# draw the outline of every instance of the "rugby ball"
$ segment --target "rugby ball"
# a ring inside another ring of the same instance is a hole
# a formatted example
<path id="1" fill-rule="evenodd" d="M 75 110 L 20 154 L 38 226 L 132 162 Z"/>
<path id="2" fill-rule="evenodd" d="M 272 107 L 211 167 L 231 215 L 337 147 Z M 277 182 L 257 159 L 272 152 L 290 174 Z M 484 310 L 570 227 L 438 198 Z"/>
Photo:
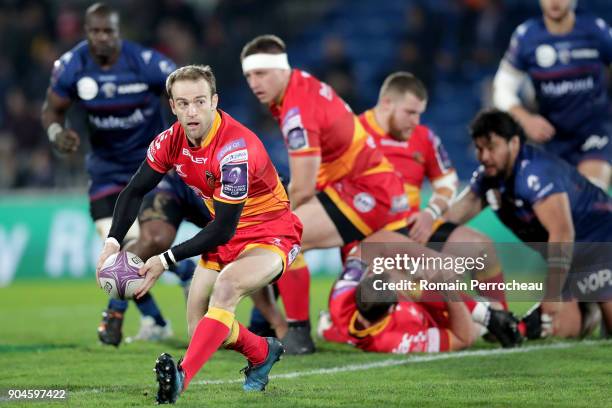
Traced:
<path id="1" fill-rule="evenodd" d="M 99 273 L 99 283 L 101 287 L 111 298 L 123 300 L 132 299 L 134 292 L 141 284 L 145 280 L 137 273 L 144 264 L 140 257 L 130 252 L 125 251 L 121 251 L 108 257 L 104 263 Z"/>

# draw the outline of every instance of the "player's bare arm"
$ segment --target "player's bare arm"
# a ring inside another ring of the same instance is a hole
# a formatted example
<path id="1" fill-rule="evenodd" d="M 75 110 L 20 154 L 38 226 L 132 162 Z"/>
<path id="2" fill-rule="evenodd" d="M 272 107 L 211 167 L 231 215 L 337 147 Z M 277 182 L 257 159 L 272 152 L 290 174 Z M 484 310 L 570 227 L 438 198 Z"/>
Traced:
<path id="1" fill-rule="evenodd" d="M 432 234 L 434 222 L 442 216 L 450 207 L 451 202 L 457 192 L 458 178 L 456 172 L 452 170 L 436 179 L 432 180 L 433 192 L 432 196 L 427 206 L 424 210 L 411 215 L 408 220 L 408 225 L 410 225 L 410 238 L 418 242 L 423 244 L 427 242 Z"/>
<path id="2" fill-rule="evenodd" d="M 317 176 L 321 162 L 321 156 L 293 156 L 289 158 L 291 181 L 289 185 L 289 196 L 292 209 L 298 208 L 312 198 L 316 192 L 316 184 Z"/>
<path id="3" fill-rule="evenodd" d="M 548 252 L 548 263 L 549 271 L 547 277 L 546 292 L 545 299 L 550 300 L 558 298 L 567 274 L 571 265 L 573 244 L 575 232 L 570 209 L 569 199 L 566 193 L 558 193 L 549 196 L 534 204 L 534 211 L 540 222 L 547 231 L 549 235 L 548 240 L 549 245 Z M 544 301 L 542 304 L 542 312 L 550 315 L 553 319 L 553 328 L 555 325 L 555 321 L 554 316 L 559 312 L 561 305 L 559 302 L 551 301 Z"/>
<path id="4" fill-rule="evenodd" d="M 50 141 L 59 153 L 72 153 L 76 151 L 80 144 L 80 139 L 77 133 L 71 129 L 64 128 L 65 116 L 67 111 L 73 102 L 70 99 L 61 97 L 48 87 L 45 101 L 42 108 L 41 121 L 43 126 L 46 130 Z"/>
<path id="5" fill-rule="evenodd" d="M 449 330 L 449 351 L 461 350 L 470 347 L 474 341 L 473 330 L 474 324 L 471 316 L 467 308 L 458 295 L 454 299 L 452 294 L 446 294 L 450 296 L 446 304 L 448 309 L 450 325 Z"/>
<path id="6" fill-rule="evenodd" d="M 458 196 L 455 202 L 452 203 L 445 215 L 446 220 L 456 224 L 463 225 L 480 213 L 484 207 L 483 200 L 468 187 L 466 187 Z"/>

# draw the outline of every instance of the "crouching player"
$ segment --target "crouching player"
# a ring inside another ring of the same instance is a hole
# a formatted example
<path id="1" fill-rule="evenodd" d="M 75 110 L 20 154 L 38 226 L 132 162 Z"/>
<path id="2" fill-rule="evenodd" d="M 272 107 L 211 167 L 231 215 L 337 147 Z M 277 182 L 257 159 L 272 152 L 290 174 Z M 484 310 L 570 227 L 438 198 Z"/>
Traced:
<path id="1" fill-rule="evenodd" d="M 439 352 L 460 350 L 470 347 L 482 333 L 482 326 L 473 321 L 470 309 L 479 308 L 487 327 L 492 331 L 503 332 L 499 324 L 508 312 L 493 309 L 458 293 L 446 293 L 438 302 L 415 302 L 394 291 L 381 290 L 391 279 L 384 273 L 383 275 L 369 275 L 360 281 L 353 281 L 352 285 L 345 281 L 338 281 L 333 290 L 329 302 L 330 314 L 319 317 L 318 334 L 327 341 L 353 344 L 364 351 L 403 354 L 414 352 Z M 518 344 L 511 340 L 510 345 Z"/>
<path id="2" fill-rule="evenodd" d="M 146 279 L 135 295 L 144 296 L 169 265 L 198 254 L 202 257 L 194 275 L 189 294 L 187 316 L 191 338 L 185 357 L 177 363 L 166 352 L 157 360 L 155 368 L 158 384 L 157 403 L 174 403 L 200 369 L 220 346 L 240 351 L 248 360 L 243 387 L 245 391 L 263 391 L 268 382 L 268 373 L 285 350 L 277 339 L 260 337 L 250 332 L 235 320 L 235 308 L 242 297 L 278 279 L 299 252 L 302 226 L 299 220 L 290 210 L 288 198 L 271 161 L 257 136 L 217 107 L 218 97 L 213 73 L 209 67 L 191 65 L 176 70 L 167 79 L 166 86 L 172 110 L 179 120 L 172 127 L 163 132 L 151 143 L 146 160 L 120 195 L 114 212 L 112 226 L 99 260 L 99 266 L 111 254 L 119 250 L 118 244 L 135 218 L 143 196 L 158 183 L 166 172 L 173 168 L 182 179 L 203 198 L 214 219 L 194 237 L 147 261 L 140 272 Z"/>
<path id="3" fill-rule="evenodd" d="M 503 305 L 498 302 L 477 302 L 468 295 L 457 291 L 438 292 L 428 291 L 397 292 L 385 289 L 389 282 L 397 282 L 406 277 L 403 273 L 368 274 L 365 268 L 351 268 L 349 263 L 332 288 L 328 302 L 329 312 L 321 314 L 318 326 L 318 335 L 328 341 L 354 344 L 365 351 L 397 353 L 450 351 L 467 348 L 482 334 L 489 332 L 505 347 L 514 347 L 520 345 L 522 338 L 517 329 L 518 322 L 512 313 L 502 309 Z M 430 258 L 439 257 L 441 253 L 420 246 L 397 233 L 386 231 L 377 233 L 378 244 L 366 250 L 365 264 L 375 257 L 394 257 L 397 250 L 410 252 L 414 249 Z M 445 281 L 455 272 L 421 270 L 418 275 L 427 274 L 429 281 Z"/>

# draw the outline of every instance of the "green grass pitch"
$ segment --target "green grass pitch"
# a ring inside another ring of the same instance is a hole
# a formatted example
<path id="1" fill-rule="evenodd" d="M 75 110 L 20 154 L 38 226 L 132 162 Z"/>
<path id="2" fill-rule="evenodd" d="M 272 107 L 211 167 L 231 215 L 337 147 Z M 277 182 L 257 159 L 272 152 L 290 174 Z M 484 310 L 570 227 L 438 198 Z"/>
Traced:
<path id="1" fill-rule="evenodd" d="M 503 351 L 481 341 L 468 352 L 405 356 L 362 353 L 348 346 L 318 342 L 319 352 L 312 356 L 284 358 L 272 371 L 273 377 L 266 392 L 253 395 L 242 392 L 239 371 L 245 361 L 237 353 L 223 350 L 217 353 L 192 382 L 192 386 L 178 401 L 179 406 L 206 407 L 274 406 L 291 407 L 461 407 L 468 406 L 491 407 L 612 407 L 612 342 L 594 339 L 585 342 L 563 341 L 532 342 L 520 349 Z M 153 405 L 156 386 L 152 369 L 155 358 L 164 351 L 180 357 L 187 343 L 183 296 L 178 286 L 158 285 L 154 292 L 167 318 L 171 320 L 176 336 L 174 340 L 159 344 L 124 344 L 118 349 L 99 345 L 94 331 L 107 298 L 93 283 L 80 281 L 34 282 L 22 281 L 0 290 L 0 389 L 5 395 L 8 388 L 64 388 L 69 392 L 68 402 L 0 402 L 0 406 L 28 406 L 120 407 Z M 331 280 L 322 278 L 312 280 L 312 317 L 324 308 Z M 132 304 L 126 318 L 124 334 L 133 335 L 138 329 L 138 312 Z M 251 303 L 243 301 L 237 315 L 244 323 Z M 511 308 L 522 313 L 529 305 L 515 303 Z"/>

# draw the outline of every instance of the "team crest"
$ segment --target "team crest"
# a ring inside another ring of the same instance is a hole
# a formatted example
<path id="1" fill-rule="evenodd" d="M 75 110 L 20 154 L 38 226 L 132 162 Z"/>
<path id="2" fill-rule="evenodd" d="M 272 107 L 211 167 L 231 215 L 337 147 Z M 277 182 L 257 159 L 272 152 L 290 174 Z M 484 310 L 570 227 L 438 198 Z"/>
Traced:
<path id="1" fill-rule="evenodd" d="M 206 181 L 209 188 L 214 190 L 216 182 L 214 175 L 209 171 L 207 170 L 205 173 L 206 177 Z"/>

